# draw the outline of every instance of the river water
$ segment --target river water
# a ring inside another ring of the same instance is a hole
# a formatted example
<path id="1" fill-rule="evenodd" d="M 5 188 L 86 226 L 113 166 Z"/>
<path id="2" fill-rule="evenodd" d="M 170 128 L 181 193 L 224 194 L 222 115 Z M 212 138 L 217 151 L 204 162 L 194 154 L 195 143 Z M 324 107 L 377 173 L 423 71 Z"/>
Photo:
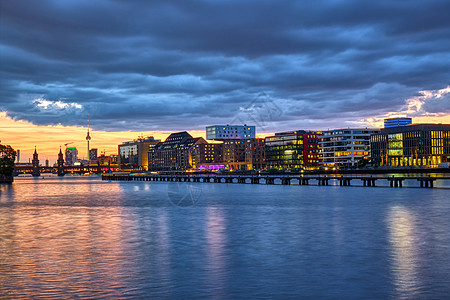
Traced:
<path id="1" fill-rule="evenodd" d="M 0 185 L 0 299 L 38 298 L 53 299 L 67 298 L 220 299 L 445 299 L 450 293 L 450 189 L 443 187 L 433 189 L 374 187 L 252 185 L 248 184 L 154 182 L 110 182 L 89 176 L 59 178 L 48 176 L 42 178 L 18 177 L 12 185 Z"/>

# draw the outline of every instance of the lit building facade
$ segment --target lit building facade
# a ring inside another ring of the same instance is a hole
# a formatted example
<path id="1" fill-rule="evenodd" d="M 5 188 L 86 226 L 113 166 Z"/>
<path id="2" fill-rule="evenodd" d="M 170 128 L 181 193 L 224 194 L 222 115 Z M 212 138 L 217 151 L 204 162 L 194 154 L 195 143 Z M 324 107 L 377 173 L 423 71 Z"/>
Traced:
<path id="1" fill-rule="evenodd" d="M 256 131 L 255 126 L 239 125 L 213 125 L 206 127 L 206 136 L 207 140 L 218 140 L 222 141 L 227 140 L 233 140 L 244 139 L 255 138 L 255 133 Z"/>
<path id="2" fill-rule="evenodd" d="M 201 170 L 217 170 L 225 168 L 225 166 L 223 163 L 223 144 L 202 143 L 198 143 L 193 147 L 191 149 L 191 165 L 194 169 Z"/>
<path id="3" fill-rule="evenodd" d="M 265 149 L 265 138 L 255 138 L 253 139 L 249 139 L 245 140 L 245 158 L 246 166 L 247 170 L 260 170 L 266 168 Z"/>
<path id="4" fill-rule="evenodd" d="M 78 152 L 76 147 L 67 147 L 65 151 L 65 164 L 69 166 L 72 166 L 76 163 L 78 159 L 77 154 L 78 156 Z"/>
<path id="5" fill-rule="evenodd" d="M 164 142 L 160 142 L 148 151 L 148 170 L 186 170 L 192 168 L 193 161 L 192 163 L 191 149 L 197 145 L 202 144 L 208 144 L 203 138 L 193 138 L 188 132 L 182 132 L 172 133 Z"/>
<path id="6" fill-rule="evenodd" d="M 371 154 L 373 163 L 377 165 L 386 166 L 418 166 L 437 167 L 440 162 L 450 162 L 450 124 L 413 124 L 408 126 L 388 128 L 383 129 L 378 133 L 371 136 Z"/>
<path id="7" fill-rule="evenodd" d="M 393 118 L 390 118 L 384 119 L 384 128 L 388 128 L 399 127 L 408 125 L 412 124 L 412 118 L 404 117 L 397 117 Z"/>
<path id="8" fill-rule="evenodd" d="M 321 151 L 320 164 L 326 166 L 330 166 L 347 167 L 356 166 L 360 160 L 369 160 L 371 155 L 370 140 L 370 136 L 380 132 L 380 129 L 356 128 L 352 129 L 348 128 L 349 129 L 340 129 L 324 131 L 321 137 L 320 148 Z"/>
<path id="9" fill-rule="evenodd" d="M 225 165 L 228 170 L 247 170 L 246 155 L 246 139 L 239 139 L 237 140 L 228 140 L 224 141 L 223 146 L 223 161 Z"/>
<path id="10" fill-rule="evenodd" d="M 160 140 L 156 140 L 151 136 L 149 137 L 141 137 L 133 141 L 125 142 L 118 146 L 118 164 L 120 169 L 132 169 L 147 170 L 148 166 L 148 156 L 149 150 L 160 142 Z"/>
<path id="11" fill-rule="evenodd" d="M 285 170 L 311 168 L 317 167 L 319 164 L 319 132 L 312 132 L 301 130 L 296 131 L 276 133 L 274 136 L 266 137 L 265 142 L 265 155 L 266 165 L 268 169 L 274 169 Z"/>

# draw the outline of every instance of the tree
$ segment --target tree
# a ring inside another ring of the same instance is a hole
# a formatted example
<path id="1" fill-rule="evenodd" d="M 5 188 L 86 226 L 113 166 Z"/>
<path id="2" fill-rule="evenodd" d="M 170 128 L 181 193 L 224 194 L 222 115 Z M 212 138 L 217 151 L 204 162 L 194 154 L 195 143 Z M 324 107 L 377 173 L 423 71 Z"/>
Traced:
<path id="1" fill-rule="evenodd" d="M 16 156 L 16 151 L 9 145 L 4 145 L 0 144 L 0 175 L 10 176 L 13 174 L 14 168 L 14 164 Z"/>

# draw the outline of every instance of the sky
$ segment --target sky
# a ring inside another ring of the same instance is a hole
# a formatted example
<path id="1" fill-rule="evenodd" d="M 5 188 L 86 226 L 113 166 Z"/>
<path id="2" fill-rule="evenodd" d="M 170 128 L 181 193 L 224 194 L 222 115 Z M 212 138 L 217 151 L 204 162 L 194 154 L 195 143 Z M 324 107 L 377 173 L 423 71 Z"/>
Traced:
<path id="1" fill-rule="evenodd" d="M 259 133 L 304 129 L 309 130 L 382 126 L 383 117 L 407 114 L 415 122 L 450 123 L 450 0 L 392 0 L 362 1 L 318 0 L 312 1 L 272 0 L 182 0 L 178 1 L 102 0 L 16 0 L 0 2 L 0 141 L 20 150 L 26 160 L 37 145 L 39 153 L 54 160 L 61 145 L 70 142 L 80 148 L 84 148 L 88 119 L 92 134 L 92 145 L 111 153 L 117 150 L 117 144 L 142 134 L 164 139 L 171 132 L 187 130 L 196 136 L 203 135 L 205 126 L 216 124 L 241 124 L 256 125 Z"/>

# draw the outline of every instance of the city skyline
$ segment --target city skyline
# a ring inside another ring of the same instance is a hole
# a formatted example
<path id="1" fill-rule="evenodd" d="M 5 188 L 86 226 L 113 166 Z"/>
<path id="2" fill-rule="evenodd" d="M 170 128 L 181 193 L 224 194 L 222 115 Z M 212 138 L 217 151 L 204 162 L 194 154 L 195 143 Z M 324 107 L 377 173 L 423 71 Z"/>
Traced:
<path id="1" fill-rule="evenodd" d="M 383 118 L 398 114 L 406 114 L 417 123 L 450 123 L 450 21 L 447 15 L 450 3 L 442 0 L 397 2 L 384 0 L 372 3 L 356 1 L 316 1 L 309 3 L 286 1 L 237 1 L 215 2 L 189 0 L 179 1 L 130 1 L 108 0 L 94 3 L 89 1 L 40 1 L 38 6 L 30 0 L 0 2 L 0 141 L 21 150 L 21 159 L 28 160 L 37 145 L 41 159 L 55 160 L 60 146 L 72 141 L 79 149 L 84 149 L 88 114 L 92 136 L 91 147 L 116 153 L 118 144 L 136 138 L 141 134 L 163 139 L 173 132 L 186 130 L 195 136 L 204 136 L 204 127 L 215 124 L 254 124 L 259 134 L 293 130 L 321 130 L 352 127 L 382 127 Z"/>

